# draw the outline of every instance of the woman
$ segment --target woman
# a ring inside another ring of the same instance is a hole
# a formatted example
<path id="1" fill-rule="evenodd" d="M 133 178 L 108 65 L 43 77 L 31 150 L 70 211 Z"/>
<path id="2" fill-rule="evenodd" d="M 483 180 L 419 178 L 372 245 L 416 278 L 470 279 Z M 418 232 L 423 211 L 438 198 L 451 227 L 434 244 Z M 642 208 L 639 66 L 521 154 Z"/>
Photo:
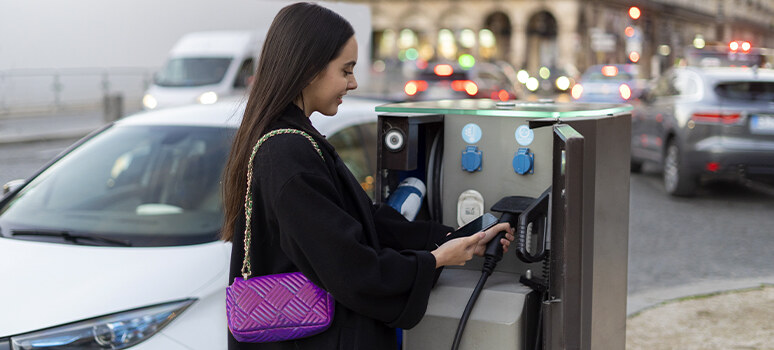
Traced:
<path id="1" fill-rule="evenodd" d="M 251 255 L 253 276 L 300 271 L 315 284 L 331 293 L 337 302 L 331 327 L 322 333 L 298 340 L 258 344 L 239 343 L 229 334 L 229 349 L 396 349 L 396 334 L 394 328 L 410 328 L 419 322 L 425 312 L 430 291 L 440 267 L 448 265 L 462 265 L 475 254 L 482 255 L 485 244 L 498 232 L 507 229 L 509 233 L 502 243 L 506 250 L 514 236 L 506 223 L 482 233 L 452 240 L 437 247 L 451 228 L 432 222 L 410 223 L 389 206 L 374 205 L 332 147 L 312 125 L 308 117 L 315 111 L 331 116 L 336 113 L 344 95 L 358 86 L 352 71 L 357 61 L 357 45 L 351 25 L 337 14 L 323 7 L 307 3 L 298 3 L 283 8 L 275 18 L 268 32 L 242 123 L 236 135 L 226 169 L 224 183 L 225 207 L 224 239 L 233 242 L 230 280 L 240 276 L 243 256 L 244 206 L 248 160 L 253 147 L 262 134 L 275 129 L 292 128 L 305 131 L 318 143 L 324 159 L 320 158 L 310 141 L 298 135 L 280 135 L 269 138 L 259 149 L 254 158 Z"/>

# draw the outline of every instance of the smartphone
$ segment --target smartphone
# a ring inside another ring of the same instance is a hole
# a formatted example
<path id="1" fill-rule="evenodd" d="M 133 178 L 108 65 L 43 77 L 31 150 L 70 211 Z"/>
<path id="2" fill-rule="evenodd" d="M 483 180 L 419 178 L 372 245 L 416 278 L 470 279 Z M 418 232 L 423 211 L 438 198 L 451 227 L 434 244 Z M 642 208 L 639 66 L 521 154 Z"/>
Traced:
<path id="1" fill-rule="evenodd" d="M 485 214 L 477 218 L 454 231 L 450 235 L 446 236 L 445 242 L 456 238 L 465 237 L 472 235 L 478 232 L 484 231 L 488 229 L 497 224 L 498 220 L 495 216 L 490 213 L 485 213 Z"/>

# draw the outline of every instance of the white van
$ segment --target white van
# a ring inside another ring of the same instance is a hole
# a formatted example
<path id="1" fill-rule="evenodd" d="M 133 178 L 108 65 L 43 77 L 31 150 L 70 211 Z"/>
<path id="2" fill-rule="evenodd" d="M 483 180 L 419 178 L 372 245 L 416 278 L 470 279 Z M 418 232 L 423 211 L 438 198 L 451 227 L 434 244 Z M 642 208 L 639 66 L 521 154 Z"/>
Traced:
<path id="1" fill-rule="evenodd" d="M 254 70 L 265 36 L 265 32 L 255 31 L 210 31 L 208 32 L 197 32 L 186 34 L 174 45 L 164 66 L 154 77 L 153 83 L 144 95 L 142 102 L 145 109 L 155 109 L 196 103 L 213 104 L 224 97 L 244 94 Z"/>

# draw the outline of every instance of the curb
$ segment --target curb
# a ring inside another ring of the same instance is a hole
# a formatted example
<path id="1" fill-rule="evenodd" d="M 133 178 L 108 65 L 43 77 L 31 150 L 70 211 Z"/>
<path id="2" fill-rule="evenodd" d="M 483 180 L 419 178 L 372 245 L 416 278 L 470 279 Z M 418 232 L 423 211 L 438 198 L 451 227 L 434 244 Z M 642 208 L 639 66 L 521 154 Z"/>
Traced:
<path id="1" fill-rule="evenodd" d="M 766 277 L 749 278 L 730 280 L 709 280 L 675 287 L 655 289 L 630 295 L 627 298 L 627 317 L 635 316 L 645 310 L 657 307 L 667 302 L 681 298 L 699 296 L 748 289 L 758 287 L 762 285 L 774 285 L 774 276 L 764 276 Z"/>

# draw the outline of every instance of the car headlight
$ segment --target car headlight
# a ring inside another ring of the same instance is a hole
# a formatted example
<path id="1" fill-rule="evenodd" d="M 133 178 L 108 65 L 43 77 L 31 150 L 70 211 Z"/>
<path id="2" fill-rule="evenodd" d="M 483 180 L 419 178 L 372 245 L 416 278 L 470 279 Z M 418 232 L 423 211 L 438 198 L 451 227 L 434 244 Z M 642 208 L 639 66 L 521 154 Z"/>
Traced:
<path id="1" fill-rule="evenodd" d="M 194 302 L 194 298 L 173 302 L 117 313 L 87 320 L 12 337 L 11 337 L 12 350 L 45 349 L 123 349 L 137 344 L 149 338 L 162 329 Z"/>
<path id="2" fill-rule="evenodd" d="M 212 104 L 216 103 L 218 99 L 218 95 L 214 92 L 211 91 L 203 93 L 197 98 L 197 101 L 201 104 Z"/>
<path id="3" fill-rule="evenodd" d="M 153 96 L 149 94 L 145 94 L 143 97 L 142 102 L 143 106 L 148 109 L 153 109 L 157 107 L 158 105 L 158 101 Z"/>

